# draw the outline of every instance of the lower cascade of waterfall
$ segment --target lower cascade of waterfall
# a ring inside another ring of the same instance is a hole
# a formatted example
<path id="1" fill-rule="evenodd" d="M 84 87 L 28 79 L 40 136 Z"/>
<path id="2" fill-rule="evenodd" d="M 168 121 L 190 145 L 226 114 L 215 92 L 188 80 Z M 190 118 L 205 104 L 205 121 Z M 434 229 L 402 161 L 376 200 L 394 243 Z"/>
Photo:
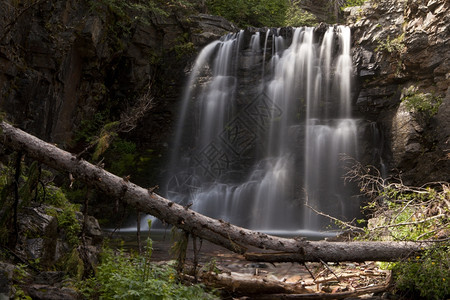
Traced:
<path id="1" fill-rule="evenodd" d="M 351 117 L 351 90 L 352 62 L 350 52 L 350 28 L 343 26 L 334 26 L 324 30 L 307 27 L 291 29 L 274 29 L 253 33 L 246 31 L 230 34 L 206 46 L 198 55 L 187 83 L 180 108 L 174 141 L 171 146 L 173 150 L 167 172 L 167 182 L 163 191 L 168 199 L 184 205 L 192 204 L 192 209 L 209 216 L 251 229 L 272 233 L 311 231 L 321 231 L 331 224 L 329 220 L 316 214 L 310 207 L 337 218 L 351 219 L 359 214 L 359 201 L 353 198 L 354 191 L 343 183 L 344 172 L 340 157 L 343 153 L 353 157 L 358 157 L 358 120 Z"/>

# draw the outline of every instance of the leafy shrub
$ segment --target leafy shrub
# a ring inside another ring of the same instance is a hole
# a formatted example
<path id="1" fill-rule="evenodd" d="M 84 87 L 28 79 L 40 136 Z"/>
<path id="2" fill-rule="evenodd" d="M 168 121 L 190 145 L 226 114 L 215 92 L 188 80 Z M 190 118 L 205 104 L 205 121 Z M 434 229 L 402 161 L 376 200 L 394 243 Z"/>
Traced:
<path id="1" fill-rule="evenodd" d="M 391 40 L 390 36 L 387 36 L 386 40 L 380 41 L 379 41 L 378 45 L 375 49 L 375 51 L 385 51 L 389 53 L 400 53 L 404 47 L 404 41 L 405 35 L 404 33 L 392 39 Z"/>
<path id="2" fill-rule="evenodd" d="M 64 192 L 59 188 L 52 185 L 48 185 L 45 190 L 39 189 L 39 198 L 43 199 L 45 193 L 45 203 L 49 204 L 53 207 L 48 208 L 47 211 L 48 214 L 53 216 L 57 218 L 58 227 L 64 230 L 69 245 L 73 247 L 79 244 L 79 235 L 81 231 L 81 226 L 75 214 L 79 211 L 79 206 L 70 202 L 67 198 Z"/>
<path id="3" fill-rule="evenodd" d="M 117 253 L 110 249 L 104 249 L 100 263 L 97 268 L 96 276 L 80 283 L 80 289 L 88 299 L 192 299 L 219 299 L 212 294 L 205 292 L 201 285 L 190 286 L 186 286 L 176 281 L 176 271 L 170 266 L 160 266 L 150 263 L 150 259 L 152 247 L 151 240 L 147 239 L 146 253 L 143 255 L 138 255 L 134 254 L 128 255 L 120 249 Z"/>
<path id="4" fill-rule="evenodd" d="M 367 1 L 369 0 L 346 0 L 345 4 L 344 4 L 343 8 L 349 7 L 360 6 L 362 5 Z"/>
<path id="5" fill-rule="evenodd" d="M 450 296 L 450 247 L 448 245 L 434 248 L 425 252 L 422 256 L 418 256 L 414 259 L 409 259 L 408 261 L 395 263 L 391 264 L 390 268 L 393 272 L 394 277 L 396 284 L 394 289 L 410 297 L 422 297 L 426 299 L 448 299 Z"/>
<path id="6" fill-rule="evenodd" d="M 47 213 L 57 218 L 58 227 L 64 230 L 67 240 L 70 246 L 74 247 L 80 243 L 79 237 L 81 230 L 81 226 L 76 216 L 76 212 L 80 210 L 78 206 L 69 202 L 65 196 L 59 188 L 54 188 L 58 191 L 53 194 L 60 198 L 56 200 L 50 200 L 49 202 L 61 205 L 60 208 L 52 208 L 47 209 Z M 48 189 L 51 194 L 53 189 Z"/>
<path id="7" fill-rule="evenodd" d="M 442 103 L 442 97 L 438 97 L 430 93 L 419 93 L 417 87 L 411 86 L 408 88 L 403 90 L 403 100 L 406 104 L 406 108 L 413 112 L 420 112 L 425 114 L 430 117 L 434 116 L 438 111 L 439 108 Z"/>

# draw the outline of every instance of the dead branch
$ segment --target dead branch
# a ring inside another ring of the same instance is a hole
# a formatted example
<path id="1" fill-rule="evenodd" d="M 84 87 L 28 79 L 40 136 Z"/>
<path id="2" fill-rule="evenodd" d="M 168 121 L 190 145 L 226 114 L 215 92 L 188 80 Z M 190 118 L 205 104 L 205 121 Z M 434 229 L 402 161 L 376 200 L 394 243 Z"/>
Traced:
<path id="1" fill-rule="evenodd" d="M 350 223 L 343 221 L 337 218 L 336 218 L 324 213 L 317 210 L 311 206 L 305 203 L 304 205 L 310 209 L 317 214 L 325 217 L 330 219 L 334 221 L 338 224 L 340 225 L 348 228 L 355 231 L 364 232 L 364 229 L 355 226 L 350 224 Z"/>

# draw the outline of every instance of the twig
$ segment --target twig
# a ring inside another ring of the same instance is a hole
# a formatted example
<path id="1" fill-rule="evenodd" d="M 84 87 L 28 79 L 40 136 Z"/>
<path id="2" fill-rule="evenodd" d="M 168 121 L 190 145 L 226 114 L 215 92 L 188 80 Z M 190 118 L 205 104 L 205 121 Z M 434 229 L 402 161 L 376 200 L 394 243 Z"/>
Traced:
<path id="1" fill-rule="evenodd" d="M 137 236 L 138 250 L 140 254 L 142 254 L 142 250 L 141 237 L 140 233 L 141 231 L 140 225 L 141 221 L 141 215 L 140 211 L 137 211 Z"/>
<path id="2" fill-rule="evenodd" d="M 202 245 L 202 241 L 200 238 L 200 245 L 201 246 L 197 247 L 197 237 L 194 235 L 192 235 L 194 257 L 193 260 L 193 264 L 194 282 L 196 283 L 198 280 L 198 276 L 197 272 L 198 262 L 199 261 L 198 256 L 199 253 Z"/>
<path id="3" fill-rule="evenodd" d="M 15 247 L 16 244 L 19 238 L 18 216 L 19 196 L 20 198 L 19 191 L 19 181 L 21 174 L 21 167 L 22 159 L 23 155 L 21 151 L 17 153 L 14 180 L 14 191 L 15 199 L 13 205 L 13 219 L 14 233 L 14 237 L 13 246 Z"/>
<path id="4" fill-rule="evenodd" d="M 305 262 L 302 263 L 303 265 L 306 269 L 314 281 L 316 280 L 314 279 L 316 279 L 314 275 L 311 271 L 307 266 Z"/>
<path id="5" fill-rule="evenodd" d="M 336 278 L 340 283 L 341 280 L 328 265 L 328 264 L 321 259 L 320 260 L 320 261 L 324 267 L 330 271 Z"/>
<path id="6" fill-rule="evenodd" d="M 309 208 L 314 212 L 319 215 L 326 217 L 339 223 L 340 224 L 344 225 L 349 228 L 357 231 L 364 232 L 364 230 L 363 229 L 352 225 L 339 219 L 326 214 L 315 209 L 309 205 L 305 203 L 305 206 Z"/>
<path id="7" fill-rule="evenodd" d="M 441 230 L 444 229 L 444 228 L 449 226 L 448 224 L 444 224 L 444 225 L 439 227 L 435 229 L 424 233 L 417 237 L 417 239 L 418 241 L 425 236 L 433 234 L 436 232 Z M 448 238 L 447 238 L 443 240 L 448 240 Z M 429 240 L 425 240 L 423 241 L 427 241 Z M 435 241 L 437 241 L 436 239 Z"/>
<path id="8" fill-rule="evenodd" d="M 400 211 L 401 212 L 398 212 L 396 216 L 393 218 L 392 222 L 396 222 L 395 221 L 404 210 L 415 200 L 413 199 L 409 201 L 408 201 Z"/>

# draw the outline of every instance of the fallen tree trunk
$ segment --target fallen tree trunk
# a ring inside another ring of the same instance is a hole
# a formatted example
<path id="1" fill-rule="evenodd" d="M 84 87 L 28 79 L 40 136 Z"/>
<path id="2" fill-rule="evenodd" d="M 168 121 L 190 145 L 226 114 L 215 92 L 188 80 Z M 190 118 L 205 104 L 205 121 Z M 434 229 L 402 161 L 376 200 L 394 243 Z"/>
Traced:
<path id="1" fill-rule="evenodd" d="M 414 255 L 423 250 L 423 244 L 411 242 L 357 242 L 338 243 L 322 241 L 307 241 L 302 239 L 277 237 L 239 227 L 221 220 L 217 220 L 200 214 L 190 209 L 170 201 L 156 194 L 150 189 L 143 188 L 113 174 L 53 145 L 45 142 L 2 121 L 0 125 L 0 142 L 6 146 L 23 153 L 55 169 L 71 173 L 73 177 L 113 197 L 125 202 L 140 211 L 154 216 L 164 221 L 203 239 L 207 240 L 240 254 L 244 254 L 248 260 L 275 262 L 290 261 L 302 262 L 309 261 L 361 261 L 368 260 L 393 261 Z M 264 249 L 264 253 L 248 253 L 249 246 Z"/>
<path id="2" fill-rule="evenodd" d="M 382 284 L 376 285 L 372 285 L 364 287 L 352 288 L 348 291 L 327 293 L 314 291 L 314 288 L 306 287 L 300 283 L 287 283 L 280 281 L 263 278 L 258 278 L 248 274 L 212 274 L 208 273 L 201 276 L 201 282 L 208 286 L 212 286 L 217 289 L 224 289 L 240 295 L 246 295 L 245 299 L 265 299 L 269 300 L 290 299 L 347 299 L 371 293 L 378 293 L 388 290 L 391 284 L 391 275 L 389 274 L 386 280 Z M 193 276 L 184 275 L 183 278 L 188 281 L 195 282 Z"/>
<path id="3" fill-rule="evenodd" d="M 313 293 L 291 294 L 276 294 L 258 295 L 255 297 L 250 296 L 246 299 L 270 300 L 297 299 L 305 300 L 328 299 L 334 299 L 332 300 L 341 299 L 352 299 L 361 295 L 364 295 L 372 293 L 378 293 L 386 291 L 389 287 L 388 283 L 378 286 L 371 286 L 367 287 L 359 288 L 354 291 L 345 292 L 329 293 Z"/>
<path id="4" fill-rule="evenodd" d="M 239 294 L 246 295 L 259 294 L 257 295 L 268 294 L 295 294 L 310 293 L 314 292 L 313 289 L 306 289 L 303 285 L 296 283 L 286 283 L 282 281 L 260 277 L 248 274 L 234 273 L 217 273 L 208 272 L 200 275 L 200 281 L 208 286 L 212 286 L 218 289 L 224 289 Z M 185 276 L 188 280 L 193 281 L 193 277 L 189 278 Z"/>

